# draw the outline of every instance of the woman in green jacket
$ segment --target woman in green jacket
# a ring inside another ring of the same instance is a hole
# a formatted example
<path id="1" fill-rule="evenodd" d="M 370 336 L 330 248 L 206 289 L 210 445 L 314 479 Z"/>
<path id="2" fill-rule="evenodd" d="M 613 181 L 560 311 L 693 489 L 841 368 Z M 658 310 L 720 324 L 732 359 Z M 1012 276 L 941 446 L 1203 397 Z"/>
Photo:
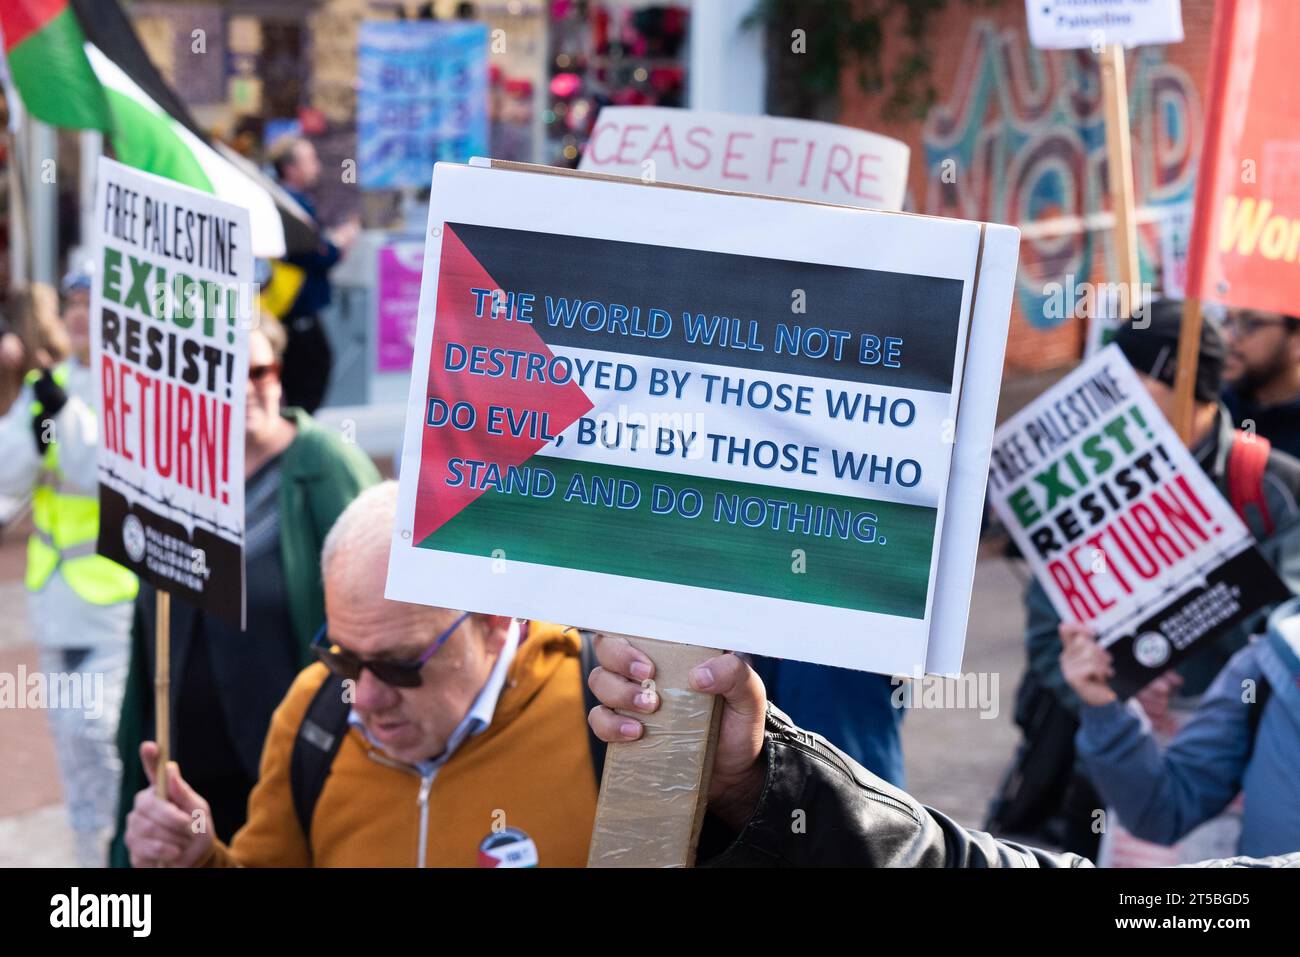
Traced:
<path id="1" fill-rule="evenodd" d="M 245 458 L 245 537 L 246 631 L 173 598 L 171 605 L 172 752 L 188 779 L 210 800 L 213 820 L 205 824 L 226 841 L 245 820 L 247 796 L 257 779 L 261 748 L 273 712 L 300 669 L 310 662 L 309 644 L 325 619 L 319 561 L 323 540 L 339 514 L 359 492 L 380 479 L 372 461 L 354 446 L 346 444 L 300 409 L 281 409 L 280 360 L 285 335 L 277 324 L 268 323 L 250 335 Z M 139 756 L 140 742 L 154 739 L 154 659 L 155 591 L 142 584 L 135 611 L 130 667 L 118 736 L 123 769 L 117 828 L 110 861 L 116 866 L 128 865 L 122 841 L 125 817 L 137 792 L 147 786 Z"/>

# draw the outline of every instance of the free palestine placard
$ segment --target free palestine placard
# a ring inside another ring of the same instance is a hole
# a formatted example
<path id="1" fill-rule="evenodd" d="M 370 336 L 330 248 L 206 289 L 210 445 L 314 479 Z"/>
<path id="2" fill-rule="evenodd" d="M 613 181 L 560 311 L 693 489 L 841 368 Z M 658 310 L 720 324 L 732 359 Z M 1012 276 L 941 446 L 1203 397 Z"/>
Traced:
<path id="1" fill-rule="evenodd" d="M 248 210 L 101 157 L 99 164 L 94 225 L 97 245 L 91 303 L 92 354 L 100 428 L 98 459 L 101 513 L 98 550 L 164 590 L 243 626 L 244 456 L 247 338 L 253 299 L 253 271 Z"/>
<path id="2" fill-rule="evenodd" d="M 1126 697 L 1195 651 L 1197 644 L 1237 624 L 1258 609 L 1289 595 L 1256 548 L 1248 529 L 1174 433 L 1116 345 L 1108 345 L 1000 427 L 995 436 L 990 475 L 990 500 L 1062 618 L 1090 626 L 1115 657 L 1114 689 Z"/>

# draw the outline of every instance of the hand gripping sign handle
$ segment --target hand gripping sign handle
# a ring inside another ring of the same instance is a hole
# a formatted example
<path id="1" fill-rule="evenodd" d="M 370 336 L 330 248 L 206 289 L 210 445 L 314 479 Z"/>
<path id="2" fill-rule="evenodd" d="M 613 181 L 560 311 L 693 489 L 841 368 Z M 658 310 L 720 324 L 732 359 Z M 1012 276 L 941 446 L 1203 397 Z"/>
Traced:
<path id="1" fill-rule="evenodd" d="M 621 635 L 655 663 L 654 689 L 662 703 L 653 715 L 629 712 L 645 724 L 645 732 L 638 741 L 612 744 L 607 750 L 588 862 L 589 867 L 692 867 L 703 821 L 721 714 L 722 697 L 691 690 L 686 676 L 693 667 L 721 653 L 717 650 Z"/>

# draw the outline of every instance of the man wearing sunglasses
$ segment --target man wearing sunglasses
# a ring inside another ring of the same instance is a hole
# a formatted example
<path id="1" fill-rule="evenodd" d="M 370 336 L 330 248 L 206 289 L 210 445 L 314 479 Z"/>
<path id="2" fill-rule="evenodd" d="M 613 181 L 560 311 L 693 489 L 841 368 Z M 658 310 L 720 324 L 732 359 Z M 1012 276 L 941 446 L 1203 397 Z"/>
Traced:
<path id="1" fill-rule="evenodd" d="M 1267 312 L 1234 309 L 1228 312 L 1221 324 L 1227 345 L 1224 369 L 1227 386 L 1222 397 L 1237 427 L 1265 436 L 1276 447 L 1300 459 L 1300 318 Z"/>
<path id="2" fill-rule="evenodd" d="M 580 636 L 572 628 L 385 600 L 383 596 L 398 487 L 389 481 L 363 492 L 343 513 L 325 541 L 322 557 L 327 623 L 313 645 L 319 660 L 301 673 L 275 713 L 264 747 L 259 779 L 249 799 L 248 822 L 227 845 L 193 824 L 210 816 L 209 805 L 170 764 L 170 799 L 162 802 L 150 787 L 137 793 L 125 832 L 133 865 L 160 863 L 173 866 L 417 866 L 584 865 L 596 806 L 596 777 L 586 724 Z M 140 752 L 151 782 L 157 772 L 157 746 L 147 741 Z"/>

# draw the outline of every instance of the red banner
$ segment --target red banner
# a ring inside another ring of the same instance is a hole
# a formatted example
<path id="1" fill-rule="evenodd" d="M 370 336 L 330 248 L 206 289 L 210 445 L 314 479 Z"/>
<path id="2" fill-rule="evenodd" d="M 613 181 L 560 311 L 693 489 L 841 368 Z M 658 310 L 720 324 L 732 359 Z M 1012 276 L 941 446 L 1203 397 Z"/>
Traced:
<path id="1" fill-rule="evenodd" d="M 1210 79 L 1206 102 L 1206 126 L 1188 268 L 1188 294 L 1234 306 L 1292 314 L 1300 313 L 1300 85 L 1297 81 L 1297 40 L 1300 36 L 1300 3 L 1271 0 L 1219 0 L 1216 8 Z"/>

